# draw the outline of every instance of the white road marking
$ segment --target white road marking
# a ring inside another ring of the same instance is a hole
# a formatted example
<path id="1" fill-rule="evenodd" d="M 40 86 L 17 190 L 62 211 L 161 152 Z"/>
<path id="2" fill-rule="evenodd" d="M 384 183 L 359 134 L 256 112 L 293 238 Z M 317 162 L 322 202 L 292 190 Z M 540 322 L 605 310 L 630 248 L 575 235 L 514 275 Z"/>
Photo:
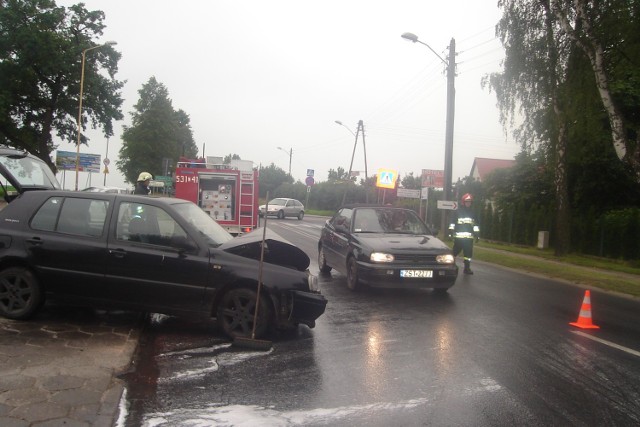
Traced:
<path id="1" fill-rule="evenodd" d="M 592 340 L 620 350 L 638 357 L 640 357 L 640 352 L 614 343 L 609 341 L 598 338 L 589 334 L 584 333 L 579 331 L 571 331 L 576 334 Z"/>

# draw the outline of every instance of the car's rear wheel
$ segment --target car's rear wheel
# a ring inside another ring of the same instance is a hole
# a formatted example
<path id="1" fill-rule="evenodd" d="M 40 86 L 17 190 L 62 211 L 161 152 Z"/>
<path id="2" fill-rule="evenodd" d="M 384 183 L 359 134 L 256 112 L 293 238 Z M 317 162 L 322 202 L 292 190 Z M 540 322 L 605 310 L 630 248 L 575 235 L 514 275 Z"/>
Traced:
<path id="1" fill-rule="evenodd" d="M 349 257 L 347 264 L 347 284 L 348 288 L 352 291 L 356 291 L 360 289 L 360 285 L 358 275 L 358 267 L 356 259 L 353 257 Z"/>
<path id="2" fill-rule="evenodd" d="M 238 288 L 227 291 L 223 297 L 217 311 L 217 321 L 218 325 L 223 332 L 231 338 L 242 337 L 251 337 L 253 329 L 257 292 L 247 288 Z M 255 338 L 263 336 L 266 332 L 268 328 L 271 315 L 271 308 L 266 297 L 262 294 L 260 298 L 260 304 L 258 308 L 258 314 L 255 331 Z"/>
<path id="3" fill-rule="evenodd" d="M 20 320 L 29 318 L 39 309 L 44 300 L 42 289 L 36 277 L 30 270 L 23 267 L 12 267 L 4 269 L 0 273 L 0 315 L 10 319 Z"/>
<path id="4" fill-rule="evenodd" d="M 282 219 L 286 216 L 285 215 L 283 210 L 279 210 L 281 211 L 278 211 L 277 216 L 278 219 Z"/>
<path id="5" fill-rule="evenodd" d="M 328 273 L 330 272 L 332 268 L 326 263 L 326 259 L 323 247 L 321 245 L 318 250 L 318 261 L 319 271 L 322 273 Z"/>
<path id="6" fill-rule="evenodd" d="M 304 217 L 304 211 L 300 211 L 297 217 L 299 219 L 297 220 L 302 220 Z"/>

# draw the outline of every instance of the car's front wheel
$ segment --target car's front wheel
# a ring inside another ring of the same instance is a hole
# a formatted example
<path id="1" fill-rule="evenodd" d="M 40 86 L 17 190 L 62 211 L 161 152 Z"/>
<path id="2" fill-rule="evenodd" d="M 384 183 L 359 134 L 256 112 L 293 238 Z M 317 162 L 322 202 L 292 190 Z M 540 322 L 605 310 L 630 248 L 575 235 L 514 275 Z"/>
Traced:
<path id="1" fill-rule="evenodd" d="M 356 291 L 360 289 L 360 285 L 358 275 L 358 267 L 356 259 L 353 257 L 349 257 L 347 264 L 347 284 L 348 288 L 352 291 Z"/>
<path id="2" fill-rule="evenodd" d="M 227 291 L 223 297 L 217 311 L 217 322 L 220 329 L 227 335 L 232 338 L 241 337 L 251 337 L 253 330 L 257 294 L 255 290 L 244 288 L 238 288 Z M 271 308 L 266 297 L 262 294 L 260 298 L 260 302 L 255 330 L 255 338 L 263 337 L 268 329 L 271 316 Z"/>
<path id="3" fill-rule="evenodd" d="M 300 211 L 297 217 L 299 219 L 297 220 L 302 220 L 304 217 L 304 211 Z"/>
<path id="4" fill-rule="evenodd" d="M 277 216 L 278 219 L 282 219 L 286 216 L 285 215 L 283 210 L 279 210 L 281 211 L 278 211 Z"/>
<path id="5" fill-rule="evenodd" d="M 318 249 L 318 261 L 319 271 L 322 273 L 329 273 L 331 270 L 333 268 L 326 264 L 326 259 L 323 247 L 321 245 Z"/>
<path id="6" fill-rule="evenodd" d="M 32 271 L 23 267 L 10 267 L 0 271 L 0 315 L 10 319 L 20 320 L 29 318 L 39 309 L 44 299 L 44 297 L 41 286 Z"/>

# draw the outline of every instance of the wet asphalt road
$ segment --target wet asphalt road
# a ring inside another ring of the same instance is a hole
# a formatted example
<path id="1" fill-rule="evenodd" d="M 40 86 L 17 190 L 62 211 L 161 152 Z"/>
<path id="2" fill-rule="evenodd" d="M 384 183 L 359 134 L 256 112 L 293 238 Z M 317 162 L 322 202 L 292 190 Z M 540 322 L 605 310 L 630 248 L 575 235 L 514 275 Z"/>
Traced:
<path id="1" fill-rule="evenodd" d="M 127 426 L 277 426 L 306 425 L 357 426 L 546 425 L 623 426 L 640 424 L 640 301 L 591 291 L 593 320 L 601 329 L 583 330 L 567 325 L 577 319 L 585 289 L 475 263 L 475 276 L 461 276 L 447 296 L 437 296 L 428 291 L 367 291 L 355 294 L 346 289 L 345 277 L 336 273 L 320 277 L 322 289 L 330 304 L 314 330 L 302 325 L 293 336 L 276 337 L 271 352 L 260 352 L 232 347 L 218 332 L 213 322 L 194 322 L 168 317 L 150 316 L 133 372 L 127 375 Z M 269 227 L 307 252 L 312 259 L 311 272 L 317 272 L 316 244 L 322 220 L 308 217 L 303 220 L 269 220 Z"/>

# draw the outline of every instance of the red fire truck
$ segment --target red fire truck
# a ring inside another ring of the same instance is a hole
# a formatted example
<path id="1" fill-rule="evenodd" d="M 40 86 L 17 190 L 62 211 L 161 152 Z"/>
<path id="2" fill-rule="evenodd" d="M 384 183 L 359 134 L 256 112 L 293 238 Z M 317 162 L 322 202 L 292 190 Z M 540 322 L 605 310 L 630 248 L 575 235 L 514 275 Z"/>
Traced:
<path id="1" fill-rule="evenodd" d="M 200 159 L 192 160 L 181 158 L 177 166 L 175 176 L 175 196 L 196 203 L 231 234 L 238 235 L 252 231 L 258 226 L 258 194 L 259 189 L 258 172 L 253 166 L 253 161 L 237 160 L 232 160 L 230 164 L 223 164 L 221 157 L 207 157 L 207 159 Z"/>

